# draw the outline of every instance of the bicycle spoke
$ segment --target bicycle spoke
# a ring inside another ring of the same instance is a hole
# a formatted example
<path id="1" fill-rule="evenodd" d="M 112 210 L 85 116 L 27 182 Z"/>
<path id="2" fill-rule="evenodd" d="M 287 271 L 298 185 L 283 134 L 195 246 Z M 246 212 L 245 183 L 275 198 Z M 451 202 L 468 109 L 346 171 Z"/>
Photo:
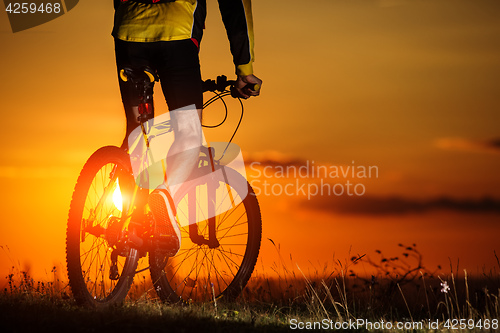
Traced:
<path id="1" fill-rule="evenodd" d="M 241 234 L 236 234 L 227 236 L 227 235 L 223 237 L 224 239 L 227 238 L 236 237 L 246 235 L 249 233 L 239 233 Z"/>
<path id="2" fill-rule="evenodd" d="M 242 213 L 242 214 L 233 224 L 224 234 L 225 235 L 220 236 L 220 238 L 224 238 L 227 234 L 234 226 L 243 216 L 244 214 L 245 216 L 245 212 Z"/>
<path id="3" fill-rule="evenodd" d="M 192 254 L 189 254 L 189 253 L 192 248 L 193 250 L 195 246 L 194 246 L 187 250 L 188 254 L 183 260 L 179 262 L 177 266 L 177 270 L 173 273 L 172 278 L 173 278 L 177 275 L 178 271 L 183 263 L 193 255 L 197 254 L 197 251 L 193 251 Z"/>
<path id="4" fill-rule="evenodd" d="M 222 228 L 218 228 L 217 231 L 222 231 L 233 228 L 234 227 L 236 227 L 242 225 L 246 225 L 248 222 L 248 220 L 245 220 L 242 222 L 229 227 Z"/>
<path id="5" fill-rule="evenodd" d="M 222 222 L 217 226 L 221 227 L 225 222 L 225 221 L 229 221 L 231 216 L 234 212 L 238 210 L 238 207 L 240 207 L 240 204 L 233 209 L 229 211 L 226 211 L 223 216 L 220 217 L 220 219 Z M 243 215 L 246 214 L 243 208 Z"/>
<path id="6" fill-rule="evenodd" d="M 217 276 L 217 273 L 226 286 L 229 285 L 225 280 L 221 273 L 220 273 L 218 268 L 214 266 L 214 272 Z M 234 275 L 233 276 L 234 278 Z"/>
<path id="7" fill-rule="evenodd" d="M 230 260 L 233 264 L 238 266 L 239 264 L 237 263 L 228 256 L 227 257 L 226 253 L 229 253 L 233 255 L 238 255 L 238 254 L 233 253 L 229 251 L 229 252 L 222 249 L 218 251 L 220 252 L 218 253 L 221 253 L 226 261 L 226 258 Z M 240 255 L 238 256 L 244 257 L 243 255 Z"/>

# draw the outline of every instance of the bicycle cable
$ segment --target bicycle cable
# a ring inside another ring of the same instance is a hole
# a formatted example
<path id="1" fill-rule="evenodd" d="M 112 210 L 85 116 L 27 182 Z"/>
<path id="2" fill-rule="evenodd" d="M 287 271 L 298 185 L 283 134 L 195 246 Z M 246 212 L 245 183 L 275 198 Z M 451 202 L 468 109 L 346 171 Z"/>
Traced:
<path id="1" fill-rule="evenodd" d="M 228 114 L 228 108 L 226 102 L 225 102 L 223 97 L 227 96 L 228 92 L 223 90 L 222 94 L 220 94 L 214 91 L 215 96 L 211 97 L 208 101 L 203 104 L 203 109 L 205 109 L 206 108 L 217 100 L 220 99 L 224 106 L 225 114 L 223 119 L 219 124 L 215 125 L 203 125 L 202 123 L 202 127 L 211 128 L 215 128 L 220 126 L 226 121 Z"/>
<path id="2" fill-rule="evenodd" d="M 215 96 L 214 96 L 204 103 L 203 108 L 204 109 L 209 106 L 216 101 L 220 99 L 224 106 L 225 112 L 224 118 L 219 124 L 215 125 L 202 125 L 202 127 L 211 128 L 215 128 L 220 126 L 227 120 L 228 112 L 228 108 L 226 102 L 224 101 L 224 97 L 231 95 L 231 91 L 225 90 L 220 94 L 214 91 Z M 239 101 L 241 109 L 240 117 L 238 123 L 223 152 L 221 156 L 217 161 L 219 161 L 223 158 L 225 154 L 236 134 L 241 124 L 243 118 L 244 112 L 244 106 L 241 100 L 241 98 L 237 97 L 238 102 Z"/>

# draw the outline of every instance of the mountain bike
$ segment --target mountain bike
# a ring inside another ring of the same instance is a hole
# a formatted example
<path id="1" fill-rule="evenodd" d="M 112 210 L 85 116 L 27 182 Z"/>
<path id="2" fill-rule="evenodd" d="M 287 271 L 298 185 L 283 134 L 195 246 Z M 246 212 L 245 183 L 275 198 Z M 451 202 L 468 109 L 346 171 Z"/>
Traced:
<path id="1" fill-rule="evenodd" d="M 78 304 L 102 307 L 123 302 L 131 287 L 135 275 L 148 269 L 156 292 L 162 301 L 173 302 L 206 302 L 221 298 L 233 299 L 239 295 L 247 283 L 254 269 L 260 248 L 262 228 L 260 209 L 255 193 L 243 176 L 235 170 L 222 164 L 227 148 L 218 156 L 212 147 L 202 147 L 198 164 L 190 181 L 180 188 L 176 196 L 178 202 L 176 220 L 181 226 L 182 240 L 180 249 L 175 256 L 169 257 L 157 250 L 154 235 L 155 222 L 147 204 L 150 189 L 139 185 L 132 169 L 129 152 L 114 146 L 105 146 L 94 152 L 86 162 L 78 178 L 73 194 L 68 217 L 66 247 L 69 283 L 74 297 Z M 125 69 L 120 72 L 122 79 L 131 81 L 140 92 L 139 115 L 141 130 L 146 142 L 152 137 L 146 128 L 152 116 L 152 85 L 157 78 L 154 72 L 147 69 L 138 74 L 137 70 Z M 220 75 L 216 81 L 208 80 L 203 83 L 204 91 L 212 91 L 215 95 L 204 104 L 204 109 L 215 101 L 222 100 L 225 110 L 224 123 L 228 110 L 224 98 L 232 93 L 226 89 L 235 83 Z M 241 116 L 228 144 L 228 148 L 243 118 L 243 104 L 240 99 Z M 166 123 L 156 135 L 161 135 L 172 131 Z M 138 260 L 147 258 L 147 267 L 138 269 Z"/>

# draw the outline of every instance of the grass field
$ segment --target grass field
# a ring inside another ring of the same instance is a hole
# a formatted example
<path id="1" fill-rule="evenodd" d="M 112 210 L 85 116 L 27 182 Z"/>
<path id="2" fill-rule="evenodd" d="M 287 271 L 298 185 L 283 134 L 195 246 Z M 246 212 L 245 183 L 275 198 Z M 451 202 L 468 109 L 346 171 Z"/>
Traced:
<path id="1" fill-rule="evenodd" d="M 137 277 L 125 303 L 121 306 L 100 310 L 79 307 L 74 303 L 67 282 L 59 278 L 55 267 L 48 281 L 35 281 L 29 274 L 13 267 L 10 275 L 5 278 L 5 287 L 0 296 L 0 314 L 1 332 L 162 332 L 170 331 L 179 332 L 275 332 L 317 328 L 325 330 L 360 331 L 400 331 L 499 332 L 500 304 L 500 266 L 478 276 L 468 277 L 466 271 L 453 271 L 447 275 L 439 270 L 431 272 L 423 266 L 421 257 L 415 246 L 401 246 L 401 256 L 389 258 L 380 253 L 376 261 L 363 257 L 354 257 L 343 263 L 333 263 L 306 273 L 299 267 L 282 259 L 266 272 L 257 270 L 237 301 L 224 302 L 223 298 L 210 303 L 182 305 L 160 303 L 147 277 Z M 362 263 L 373 268 L 375 273 L 370 276 L 361 276 L 356 273 L 356 266 Z"/>

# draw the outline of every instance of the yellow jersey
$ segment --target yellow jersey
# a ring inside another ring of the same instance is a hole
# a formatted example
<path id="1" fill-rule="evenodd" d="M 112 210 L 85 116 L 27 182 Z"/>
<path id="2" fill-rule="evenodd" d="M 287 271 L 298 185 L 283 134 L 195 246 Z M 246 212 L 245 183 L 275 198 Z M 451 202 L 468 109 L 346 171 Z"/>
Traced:
<path id="1" fill-rule="evenodd" d="M 191 39 L 197 44 L 201 43 L 206 15 L 206 0 L 179 0 L 157 3 L 148 3 L 144 0 L 114 0 L 115 8 L 114 28 L 112 34 L 117 39 L 133 42 L 152 42 Z M 250 0 L 218 0 L 220 10 L 230 43 L 230 47 L 236 69 L 236 75 L 249 75 L 253 73 L 252 65 L 254 60 L 253 49 L 253 24 Z"/>

